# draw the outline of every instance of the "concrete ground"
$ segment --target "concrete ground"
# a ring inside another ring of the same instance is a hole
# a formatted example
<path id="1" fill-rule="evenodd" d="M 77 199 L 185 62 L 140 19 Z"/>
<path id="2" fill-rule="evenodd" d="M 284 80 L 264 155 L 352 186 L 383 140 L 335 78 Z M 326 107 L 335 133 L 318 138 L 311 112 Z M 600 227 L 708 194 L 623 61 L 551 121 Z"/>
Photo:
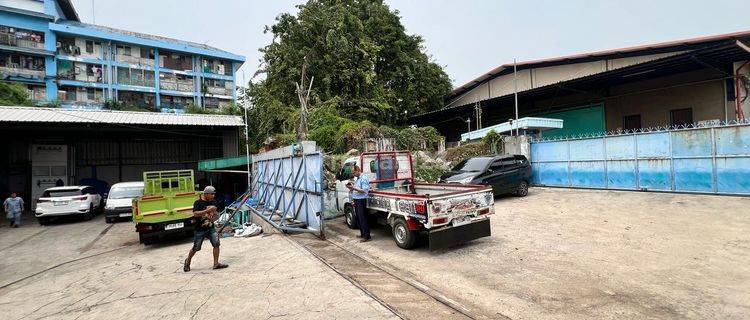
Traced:
<path id="1" fill-rule="evenodd" d="M 410 251 L 398 249 L 385 228 L 374 229 L 372 243 L 358 243 L 354 237 L 358 231 L 347 229 L 340 218 L 328 224 L 332 229 L 330 240 L 375 264 L 397 270 L 403 278 L 412 279 L 441 292 L 471 310 L 477 318 L 548 319 L 750 319 L 750 198 L 697 195 L 541 188 L 534 188 L 526 198 L 504 197 L 496 199 L 495 214 L 492 218 L 492 236 L 447 250 L 432 252 L 423 247 Z"/>
<path id="2" fill-rule="evenodd" d="M 378 319 L 396 318 L 391 312 L 351 283 L 342 278 L 288 238 L 278 234 L 240 239 L 230 238 L 222 239 L 222 260 L 231 266 L 226 270 L 211 270 L 211 246 L 207 241 L 194 260 L 192 272 L 184 273 L 181 265 L 191 244 L 189 240 L 174 241 L 148 247 L 139 245 L 132 223 L 126 222 L 109 225 L 100 216 L 89 222 L 72 221 L 41 227 L 31 220 L 19 229 L 0 228 L 0 307 L 3 319 L 264 319 L 272 318 L 305 319 L 357 318 Z"/>
<path id="3" fill-rule="evenodd" d="M 101 216 L 89 222 L 72 221 L 41 227 L 31 220 L 17 230 L 0 224 L 0 307 L 3 319 L 55 319 L 234 318 L 238 319 L 299 318 L 397 318 L 381 301 L 404 316 L 409 305 L 388 300 L 397 295 L 379 292 L 396 286 L 398 281 L 380 286 L 371 275 L 384 272 L 433 297 L 439 297 L 474 318 L 547 319 L 749 319 L 750 311 L 750 198 L 675 194 L 534 188 L 527 198 L 504 197 L 496 199 L 496 212 L 492 219 L 493 236 L 442 251 L 430 252 L 424 246 L 410 251 L 397 248 L 386 229 L 375 228 L 372 242 L 359 243 L 340 218 L 329 222 L 328 249 L 336 247 L 382 269 L 343 276 L 315 258 L 308 250 L 317 248 L 317 241 L 302 247 L 296 239 L 277 234 L 244 239 L 222 239 L 222 260 L 231 266 L 226 270 L 211 271 L 210 245 L 205 243 L 189 274 L 181 271 L 181 264 L 191 243 L 187 239 L 146 247 L 139 245 L 131 222 L 108 225 Z M 336 265 L 335 255 L 327 263 Z M 356 283 L 365 278 L 369 283 Z"/>

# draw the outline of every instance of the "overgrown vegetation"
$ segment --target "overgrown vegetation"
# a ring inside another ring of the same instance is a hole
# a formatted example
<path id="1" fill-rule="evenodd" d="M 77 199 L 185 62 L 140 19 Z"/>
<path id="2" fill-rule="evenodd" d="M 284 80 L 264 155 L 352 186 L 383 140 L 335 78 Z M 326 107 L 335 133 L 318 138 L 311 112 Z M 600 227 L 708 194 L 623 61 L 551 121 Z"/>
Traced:
<path id="1" fill-rule="evenodd" d="M 424 142 L 413 137 L 425 131 L 430 143 L 438 143 L 430 137 L 438 133 L 432 129 L 392 129 L 411 115 L 442 107 L 442 97 L 451 90 L 450 80 L 441 67 L 425 54 L 421 36 L 407 34 L 396 11 L 391 10 L 382 0 L 311 0 L 299 6 L 297 15 L 287 13 L 279 16 L 274 25 L 266 28 L 274 37 L 273 42 L 260 50 L 263 55 L 258 75 L 265 76 L 262 80 L 251 82 L 244 95 L 253 106 L 249 111 L 250 139 L 254 150 L 269 137 L 291 134 L 299 120 L 299 100 L 294 83 L 300 79 L 304 63 L 308 80 L 312 80 L 312 89 L 310 94 L 309 139 L 317 141 L 327 152 L 342 152 L 351 148 L 361 148 L 363 138 L 387 137 L 396 139 L 400 145 L 411 146 Z"/>
<path id="2" fill-rule="evenodd" d="M 32 102 L 30 101 L 26 87 L 22 84 L 3 81 L 0 81 L 0 105 L 7 106 L 31 106 Z"/>

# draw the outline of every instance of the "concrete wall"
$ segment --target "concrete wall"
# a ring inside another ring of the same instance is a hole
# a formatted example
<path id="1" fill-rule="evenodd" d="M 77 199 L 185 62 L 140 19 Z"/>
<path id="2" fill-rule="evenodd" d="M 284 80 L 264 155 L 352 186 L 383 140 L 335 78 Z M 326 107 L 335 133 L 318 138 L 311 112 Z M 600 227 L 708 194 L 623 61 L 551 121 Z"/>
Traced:
<path id="1" fill-rule="evenodd" d="M 658 59 L 682 53 L 683 52 L 671 52 L 669 53 L 656 54 L 614 59 L 604 59 L 596 61 L 528 69 L 518 70 L 517 80 L 519 92 L 541 87 L 560 82 L 583 77 Z M 459 96 L 450 101 L 451 106 L 460 106 L 480 101 L 512 94 L 514 90 L 514 84 L 513 73 L 494 78 Z"/>
<path id="2" fill-rule="evenodd" d="M 741 82 L 740 89 L 737 95 L 741 100 L 745 97 L 749 97 L 741 104 L 741 108 L 744 114 L 745 119 L 750 119 L 750 90 L 741 84 L 743 83 Z M 740 71 L 740 74 L 745 76 L 745 79 L 750 80 L 750 64 L 746 64 Z M 733 100 L 729 107 L 730 117 L 735 114 L 734 109 L 735 111 L 736 106 Z M 733 70 L 737 70 L 745 61 L 742 61 L 734 63 Z"/>
<path id="3" fill-rule="evenodd" d="M 676 84 L 702 81 L 722 77 L 717 72 L 710 70 L 703 70 L 650 80 L 620 86 L 612 87 L 610 91 L 612 96 L 621 96 L 605 100 L 606 120 L 606 130 L 616 130 L 622 127 L 624 116 L 640 114 L 643 128 L 670 124 L 670 111 L 675 109 L 692 108 L 694 122 L 709 120 L 725 120 L 725 101 L 724 80 L 718 80 L 702 83 L 628 95 L 627 92 L 638 92 L 651 89 L 668 87 Z"/>

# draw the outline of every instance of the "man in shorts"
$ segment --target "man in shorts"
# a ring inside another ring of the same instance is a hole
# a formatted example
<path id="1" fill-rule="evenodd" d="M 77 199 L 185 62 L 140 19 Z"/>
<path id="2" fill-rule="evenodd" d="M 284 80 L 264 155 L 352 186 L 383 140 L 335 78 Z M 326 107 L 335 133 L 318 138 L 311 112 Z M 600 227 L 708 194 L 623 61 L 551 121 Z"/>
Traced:
<path id="1" fill-rule="evenodd" d="M 194 202 L 193 214 L 198 223 L 195 230 L 193 247 L 189 251 L 188 256 L 184 263 L 183 271 L 186 272 L 190 271 L 190 267 L 191 261 L 196 252 L 200 251 L 203 243 L 204 239 L 209 239 L 213 249 L 213 269 L 219 269 L 228 268 L 227 264 L 219 263 L 220 245 L 219 238 L 213 222 L 218 214 L 216 202 L 214 200 L 216 189 L 211 186 L 206 186 L 199 199 Z"/>

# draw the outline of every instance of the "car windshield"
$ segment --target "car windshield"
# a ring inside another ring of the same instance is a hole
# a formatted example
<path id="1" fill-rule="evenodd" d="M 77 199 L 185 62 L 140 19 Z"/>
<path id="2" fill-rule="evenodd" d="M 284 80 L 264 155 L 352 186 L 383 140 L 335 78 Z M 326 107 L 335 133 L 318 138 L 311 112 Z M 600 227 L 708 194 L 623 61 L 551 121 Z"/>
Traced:
<path id="1" fill-rule="evenodd" d="M 81 195 L 82 194 L 80 189 L 60 189 L 56 190 L 46 190 L 42 196 L 43 197 L 47 198 L 52 197 L 64 197 Z"/>
<path id="2" fill-rule="evenodd" d="M 478 158 L 472 158 L 465 160 L 454 166 L 453 171 L 468 172 L 480 172 L 484 170 L 491 159 L 492 158 L 486 158 L 480 157 Z"/>
<path id="3" fill-rule="evenodd" d="M 135 186 L 129 187 L 113 187 L 110 191 L 108 195 L 108 199 L 114 199 L 133 198 L 141 196 L 143 193 L 143 187 Z"/>

